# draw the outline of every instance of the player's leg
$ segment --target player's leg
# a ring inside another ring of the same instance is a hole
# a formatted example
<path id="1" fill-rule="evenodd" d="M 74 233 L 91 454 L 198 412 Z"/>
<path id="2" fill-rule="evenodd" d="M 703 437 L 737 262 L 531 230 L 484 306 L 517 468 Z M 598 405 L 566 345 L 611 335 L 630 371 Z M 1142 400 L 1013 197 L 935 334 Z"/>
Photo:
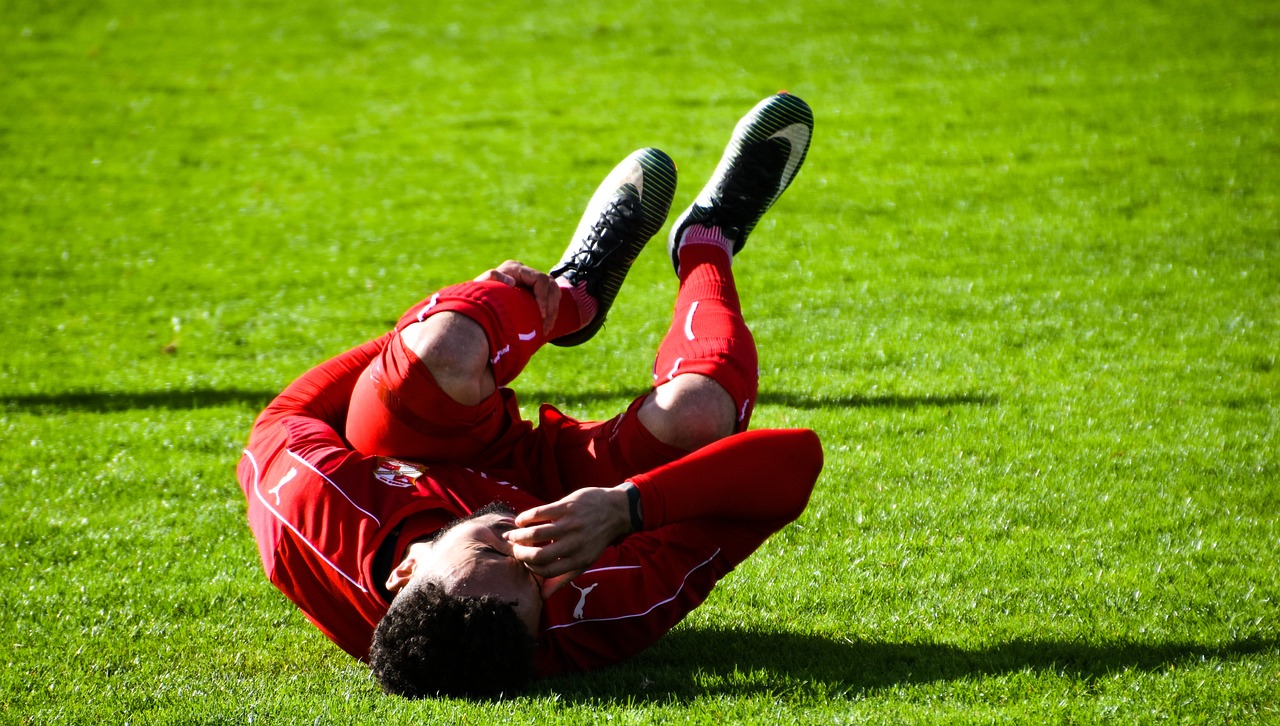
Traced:
<path id="1" fill-rule="evenodd" d="M 662 465 L 711 442 L 747 428 L 757 392 L 758 362 L 754 340 L 742 317 L 731 262 L 760 218 L 791 182 L 805 157 L 813 121 L 807 104 L 795 97 L 781 93 L 758 104 L 738 125 L 716 171 L 691 207 L 674 223 L 669 246 L 680 284 L 671 326 L 660 346 L 654 368 L 654 390 L 633 402 L 626 412 L 607 422 L 581 423 L 543 412 L 542 429 L 554 429 L 556 459 L 565 491 L 621 479 Z"/>
<path id="2" fill-rule="evenodd" d="M 681 261 L 680 286 L 670 327 L 660 344 L 653 368 L 654 388 L 638 411 L 638 420 L 657 440 L 688 452 L 746 428 L 757 391 L 758 377 L 758 356 L 753 337 L 743 318 L 733 275 L 729 247 L 719 243 L 714 229 L 698 226 L 690 229 L 679 254 Z"/>
<path id="3" fill-rule="evenodd" d="M 554 329 L 545 333 L 536 298 L 526 289 L 492 281 L 475 281 L 443 289 L 409 310 L 396 326 L 399 333 L 365 372 L 353 393 L 347 428 L 348 441 L 362 452 L 443 461 L 474 461 L 482 452 L 527 427 L 512 426 L 519 415 L 512 395 L 499 389 L 512 381 L 545 342 L 576 346 L 598 332 L 629 268 L 647 240 L 664 224 L 674 188 L 675 167 L 661 151 L 648 149 L 635 152 L 615 168 L 594 196 L 562 260 L 551 273 L 563 290 Z"/>
<path id="4" fill-rule="evenodd" d="M 813 125 L 812 111 L 800 98 L 783 93 L 763 100 L 738 123 L 718 167 L 691 206 L 673 223 L 668 247 L 681 284 L 672 325 L 659 350 L 654 372 L 656 387 L 640 408 L 638 419 L 659 441 L 690 450 L 747 428 L 758 385 L 758 359 L 752 336 L 743 319 L 731 267 L 732 257 L 742 250 L 754 226 L 791 183 L 806 156 Z"/>
<path id="5" fill-rule="evenodd" d="M 520 340 L 522 333 L 534 330 L 541 332 L 543 323 L 534 298 L 528 291 L 498 282 L 469 282 L 444 288 L 405 314 L 379 354 L 362 373 L 351 395 L 345 435 L 352 447 L 367 454 L 415 458 L 426 461 L 463 463 L 475 459 L 510 429 L 519 411 L 499 389 L 499 381 L 514 376 L 541 344 L 537 339 Z M 570 301 L 562 313 L 578 314 Z"/>

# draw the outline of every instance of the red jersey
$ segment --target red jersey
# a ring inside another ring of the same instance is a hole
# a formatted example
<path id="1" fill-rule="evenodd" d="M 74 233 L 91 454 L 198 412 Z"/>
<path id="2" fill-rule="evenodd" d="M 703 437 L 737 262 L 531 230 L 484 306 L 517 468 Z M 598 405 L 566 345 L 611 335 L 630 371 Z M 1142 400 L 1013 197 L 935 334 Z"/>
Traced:
<path id="1" fill-rule="evenodd" d="M 384 336 L 315 368 L 286 389 L 258 418 L 237 472 L 248 503 L 248 517 L 267 576 L 327 636 L 355 658 L 366 659 L 375 627 L 388 608 L 390 596 L 383 587 L 387 572 L 375 563 L 392 533 L 401 534 L 390 554 L 394 566 L 411 538 L 397 530 L 409 521 L 417 537 L 497 500 L 518 512 L 553 501 L 564 495 L 555 473 L 542 465 L 527 471 L 482 472 L 455 465 L 434 465 L 365 455 L 351 449 L 340 435 L 354 382 L 389 338 Z M 672 463 L 630 478 L 641 491 L 646 528 L 609 547 L 592 567 L 544 602 L 534 666 L 538 675 L 593 668 L 621 661 L 649 647 L 707 597 L 714 584 L 777 530 L 801 514 L 821 468 L 821 446 L 810 431 L 757 431 L 732 436 Z M 542 426 L 571 426 L 577 423 L 552 409 L 543 413 Z"/>

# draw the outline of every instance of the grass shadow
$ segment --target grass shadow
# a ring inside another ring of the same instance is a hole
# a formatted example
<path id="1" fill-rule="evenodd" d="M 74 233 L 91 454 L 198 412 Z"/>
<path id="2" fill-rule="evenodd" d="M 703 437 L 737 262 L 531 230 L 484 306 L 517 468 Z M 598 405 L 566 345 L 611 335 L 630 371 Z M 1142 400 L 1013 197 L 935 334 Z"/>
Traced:
<path id="1" fill-rule="evenodd" d="M 825 395 L 811 396 L 789 392 L 762 392 L 759 397 L 759 404 L 805 409 L 846 408 L 885 408 L 904 409 L 924 407 L 937 407 L 942 408 L 961 405 L 992 406 L 1000 403 L 996 395 L 967 393 L 955 394 L 931 394 L 912 396 L 890 395 Z"/>
<path id="2" fill-rule="evenodd" d="M 261 411 L 279 392 L 241 389 L 196 389 L 177 391 L 112 392 L 102 391 L 72 391 L 68 392 L 0 395 L 0 409 L 39 413 L 74 411 L 106 413 L 138 409 L 161 409 L 184 410 L 225 406 L 239 406 Z M 809 395 L 793 392 L 766 392 L 759 394 L 759 404 L 802 409 L 849 408 L 895 408 L 944 407 L 962 405 L 990 406 L 998 403 L 998 397 L 987 394 L 951 394 L 912 396 Z M 565 406 L 586 405 L 610 401 L 628 402 L 646 393 L 649 389 L 625 388 L 592 391 L 564 392 L 535 389 L 523 391 L 516 388 L 521 402 L 547 402 Z"/>
<path id="3" fill-rule="evenodd" d="M 226 406 L 238 406 L 261 411 L 278 392 L 236 389 L 197 389 L 181 391 L 107 392 L 86 391 L 39 394 L 18 394 L 0 395 L 0 410 L 12 410 L 35 413 L 53 413 L 75 411 L 106 413 L 142 409 L 188 410 Z"/>
<path id="4" fill-rule="evenodd" d="M 1046 671 L 1089 681 L 1127 670 L 1157 671 L 1205 659 L 1233 660 L 1252 655 L 1280 652 L 1280 640 L 1252 638 L 1217 646 L 1192 643 L 1097 643 L 1020 639 L 985 648 L 967 649 L 937 643 L 892 643 L 831 638 L 789 633 L 678 629 L 633 662 L 592 674 L 552 679 L 537 686 L 544 694 L 572 702 L 683 702 L 711 696 L 771 696 L 799 690 L 831 698 L 904 686 L 1030 671 Z"/>
<path id="5" fill-rule="evenodd" d="M 966 393 L 952 394 L 931 394 L 912 396 L 884 395 L 880 396 L 858 395 L 811 395 L 797 392 L 763 391 L 758 396 L 758 404 L 808 410 L 834 408 L 890 408 L 905 409 L 923 407 L 945 407 L 966 405 L 981 406 L 993 406 L 999 403 L 998 395 Z M 519 398 L 523 402 L 547 402 L 557 405 L 584 405 L 615 400 L 626 402 L 646 393 L 650 389 L 628 388 L 595 391 L 563 392 L 536 389 L 525 390 L 515 387 Z"/>

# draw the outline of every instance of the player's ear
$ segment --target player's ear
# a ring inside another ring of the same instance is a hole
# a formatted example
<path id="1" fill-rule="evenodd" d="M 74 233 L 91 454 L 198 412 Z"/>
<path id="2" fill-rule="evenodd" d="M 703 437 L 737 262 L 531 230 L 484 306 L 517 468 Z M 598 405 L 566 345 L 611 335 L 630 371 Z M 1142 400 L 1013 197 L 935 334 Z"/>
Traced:
<path id="1" fill-rule="evenodd" d="M 418 562 L 411 550 L 401 563 L 392 570 L 386 582 L 386 586 L 387 590 L 393 593 L 397 593 L 409 583 L 418 566 Z"/>

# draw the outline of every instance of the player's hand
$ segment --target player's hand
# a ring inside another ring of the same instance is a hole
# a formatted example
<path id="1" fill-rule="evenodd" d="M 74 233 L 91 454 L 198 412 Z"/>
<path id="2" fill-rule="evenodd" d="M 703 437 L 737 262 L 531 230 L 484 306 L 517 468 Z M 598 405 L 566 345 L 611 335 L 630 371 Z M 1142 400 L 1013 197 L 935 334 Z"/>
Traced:
<path id="1" fill-rule="evenodd" d="M 546 579 L 553 592 L 596 561 L 610 543 L 631 531 L 629 503 L 625 484 L 610 488 L 587 488 L 576 490 L 558 501 L 525 511 L 516 517 L 517 528 L 506 533 L 505 537 L 513 546 L 513 556 L 535 573 Z M 544 587 L 544 597 L 550 594 Z"/>
<path id="2" fill-rule="evenodd" d="M 544 334 L 549 334 L 553 328 L 559 308 L 561 289 L 549 275 L 515 260 L 507 260 L 496 268 L 488 270 L 477 277 L 475 281 L 496 281 L 515 287 L 523 287 L 531 291 L 537 302 L 544 325 Z"/>

